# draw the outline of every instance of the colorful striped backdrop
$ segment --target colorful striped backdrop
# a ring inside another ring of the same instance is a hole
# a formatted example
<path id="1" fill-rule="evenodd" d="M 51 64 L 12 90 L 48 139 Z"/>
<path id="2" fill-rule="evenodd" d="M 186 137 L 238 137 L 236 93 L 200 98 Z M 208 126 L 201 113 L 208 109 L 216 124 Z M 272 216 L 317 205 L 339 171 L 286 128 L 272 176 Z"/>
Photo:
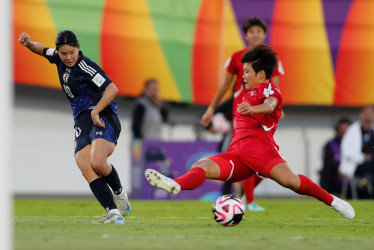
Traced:
<path id="1" fill-rule="evenodd" d="M 241 29 L 242 24 L 248 17 L 257 16 L 263 18 L 269 26 L 266 42 L 272 46 L 279 52 L 286 74 L 280 80 L 280 86 L 286 105 L 317 105 L 356 106 L 374 103 L 374 17 L 374 1 L 362 0 L 343 0 L 337 1 L 323 0 L 143 0 L 13 0 L 13 51 L 14 74 L 13 78 L 15 83 L 54 88 L 60 88 L 55 67 L 42 58 L 29 52 L 17 42 L 20 32 L 28 32 L 33 41 L 38 41 L 49 47 L 54 47 L 54 39 L 59 30 L 72 29 L 78 34 L 83 52 L 101 66 L 119 88 L 120 95 L 134 97 L 141 93 L 144 80 L 148 78 L 158 78 L 161 84 L 160 93 L 162 99 L 172 101 L 199 104 L 209 104 L 224 76 L 224 63 L 233 52 L 246 46 L 244 35 Z"/>

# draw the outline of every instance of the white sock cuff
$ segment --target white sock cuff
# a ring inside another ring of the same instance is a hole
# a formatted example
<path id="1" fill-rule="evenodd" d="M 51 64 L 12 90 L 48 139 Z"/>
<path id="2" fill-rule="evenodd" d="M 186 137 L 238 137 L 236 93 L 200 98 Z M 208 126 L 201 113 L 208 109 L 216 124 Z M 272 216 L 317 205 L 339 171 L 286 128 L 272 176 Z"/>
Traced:
<path id="1" fill-rule="evenodd" d="M 108 214 L 114 214 L 121 215 L 118 209 L 112 209 L 108 211 Z"/>

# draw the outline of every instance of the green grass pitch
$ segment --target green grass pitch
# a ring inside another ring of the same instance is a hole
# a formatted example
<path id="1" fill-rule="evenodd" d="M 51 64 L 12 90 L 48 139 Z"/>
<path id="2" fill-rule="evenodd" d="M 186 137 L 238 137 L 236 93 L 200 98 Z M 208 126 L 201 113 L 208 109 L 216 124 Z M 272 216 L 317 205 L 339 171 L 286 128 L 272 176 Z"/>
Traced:
<path id="1" fill-rule="evenodd" d="M 104 211 L 95 200 L 24 200 L 14 200 L 14 215 L 13 219 L 14 239 L 14 249 L 115 249 L 228 249 L 232 250 L 241 249 L 275 249 L 279 250 L 286 249 L 315 249 L 374 249 L 374 201 L 357 201 L 351 202 L 356 212 L 356 217 L 351 221 L 344 219 L 337 213 L 320 202 L 310 199 L 288 200 L 258 200 L 259 204 L 266 208 L 266 212 L 246 212 L 244 220 L 237 226 L 229 228 L 222 227 L 213 220 L 211 209 L 213 203 L 194 201 L 152 201 L 132 200 L 132 214 L 127 217 L 125 225 L 101 225 L 91 224 L 91 220 L 95 219 L 102 215 Z"/>

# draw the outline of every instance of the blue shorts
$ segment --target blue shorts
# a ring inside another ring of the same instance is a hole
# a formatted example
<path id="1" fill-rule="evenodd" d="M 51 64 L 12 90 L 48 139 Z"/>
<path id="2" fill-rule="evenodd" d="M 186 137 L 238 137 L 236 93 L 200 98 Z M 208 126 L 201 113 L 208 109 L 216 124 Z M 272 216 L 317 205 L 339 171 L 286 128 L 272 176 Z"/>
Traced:
<path id="1" fill-rule="evenodd" d="M 105 124 L 105 128 L 100 127 L 93 125 L 91 114 L 91 108 L 82 112 L 78 115 L 74 121 L 75 137 L 75 154 L 86 146 L 92 143 L 92 141 L 98 138 L 102 138 L 114 143 L 117 144 L 117 140 L 119 137 L 121 130 L 121 125 L 117 115 L 108 109 L 103 110 L 99 115 L 103 120 Z"/>

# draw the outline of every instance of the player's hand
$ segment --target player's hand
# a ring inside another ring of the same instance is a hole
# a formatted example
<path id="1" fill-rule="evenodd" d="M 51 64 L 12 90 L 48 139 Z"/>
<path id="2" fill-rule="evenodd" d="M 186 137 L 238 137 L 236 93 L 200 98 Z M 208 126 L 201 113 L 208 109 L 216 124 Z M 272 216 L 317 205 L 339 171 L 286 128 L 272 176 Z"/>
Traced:
<path id="1" fill-rule="evenodd" d="M 213 109 L 210 107 L 208 107 L 208 108 L 204 114 L 203 115 L 201 119 L 201 124 L 205 127 L 206 127 L 210 124 L 212 117 L 214 113 L 214 109 Z"/>
<path id="2" fill-rule="evenodd" d="M 102 118 L 100 118 L 98 113 L 94 110 L 92 110 L 91 115 L 92 120 L 94 125 L 96 126 L 105 128 L 105 124 Z"/>
<path id="3" fill-rule="evenodd" d="M 252 115 L 253 110 L 251 105 L 247 102 L 243 102 L 243 103 L 238 104 L 237 109 L 242 115 Z"/>
<path id="4" fill-rule="evenodd" d="M 30 36 L 26 33 L 21 33 L 21 34 L 18 40 L 21 44 L 22 45 L 26 47 L 28 47 L 32 42 Z"/>

